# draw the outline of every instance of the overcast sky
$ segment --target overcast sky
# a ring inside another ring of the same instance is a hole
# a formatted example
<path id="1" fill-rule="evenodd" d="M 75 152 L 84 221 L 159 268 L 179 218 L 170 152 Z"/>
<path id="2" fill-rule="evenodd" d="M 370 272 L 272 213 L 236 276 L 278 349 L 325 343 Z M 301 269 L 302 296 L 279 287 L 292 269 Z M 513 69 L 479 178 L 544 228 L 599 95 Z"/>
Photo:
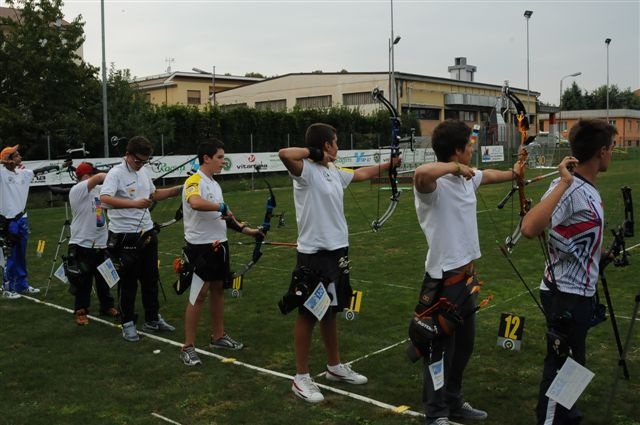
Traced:
<path id="1" fill-rule="evenodd" d="M 327 0 L 321 1 L 299 0 L 280 1 L 152 0 L 125 1 L 105 0 L 106 61 L 115 63 L 116 68 L 129 68 L 135 77 L 163 73 L 169 65 L 166 58 L 174 58 L 170 68 L 175 71 L 189 71 L 195 66 L 209 71 L 215 65 L 217 74 L 243 75 L 247 72 L 259 72 L 267 76 L 318 70 L 334 72 L 344 69 L 352 72 L 387 71 L 391 18 L 391 0 Z M 541 93 L 541 101 L 558 104 L 561 77 L 577 72 L 583 73 L 574 79 L 583 90 L 591 91 L 606 83 L 606 38 L 612 39 L 609 49 L 609 80 L 621 89 L 640 89 L 640 1 L 461 1 L 393 0 L 394 34 L 402 38 L 395 48 L 395 71 L 449 78 L 447 67 L 453 64 L 455 57 L 466 57 L 469 64 L 478 66 L 474 81 L 500 85 L 507 79 L 512 87 L 527 89 L 527 24 L 523 14 L 526 9 L 534 11 L 529 23 L 529 89 Z M 99 67 L 101 61 L 100 0 L 66 0 L 63 10 L 68 21 L 81 14 L 85 24 L 86 41 L 84 47 L 85 60 Z M 562 88 L 569 87 L 573 78 L 566 78 Z"/>

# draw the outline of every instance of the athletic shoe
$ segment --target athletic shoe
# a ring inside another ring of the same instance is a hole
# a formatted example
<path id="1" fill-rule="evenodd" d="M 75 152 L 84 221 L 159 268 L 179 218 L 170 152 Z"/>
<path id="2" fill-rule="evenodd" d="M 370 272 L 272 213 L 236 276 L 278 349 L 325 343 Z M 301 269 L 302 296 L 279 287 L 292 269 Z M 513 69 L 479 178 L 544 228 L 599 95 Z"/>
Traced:
<path id="1" fill-rule="evenodd" d="M 461 407 L 455 410 L 450 410 L 450 415 L 452 418 L 470 420 L 485 420 L 488 416 L 487 412 L 477 409 L 473 408 L 467 401 Z"/>
<path id="2" fill-rule="evenodd" d="M 215 340 L 211 336 L 210 347 L 213 348 L 219 348 L 233 350 L 240 350 L 244 347 L 243 343 L 234 340 L 227 334 L 225 332 L 221 338 Z"/>
<path id="3" fill-rule="evenodd" d="M 358 385 L 368 383 L 368 378 L 352 370 L 350 366 L 345 364 L 341 364 L 333 368 L 333 371 L 329 370 L 329 368 L 327 365 L 326 377 L 328 380 L 335 381 L 340 381 Z"/>
<path id="4" fill-rule="evenodd" d="M 125 323 L 122 325 L 122 335 L 125 340 L 131 342 L 135 342 L 139 341 L 140 337 L 139 337 L 134 321 L 130 321 Z"/>
<path id="5" fill-rule="evenodd" d="M 153 331 L 151 332 L 160 331 L 168 331 L 170 332 L 175 331 L 175 327 L 169 324 L 158 314 L 158 320 L 144 323 L 143 328 L 144 331 Z"/>
<path id="6" fill-rule="evenodd" d="M 29 285 L 25 290 L 19 292 L 22 294 L 36 294 L 40 293 L 40 289 L 33 287 Z"/>
<path id="7" fill-rule="evenodd" d="M 78 309 L 74 314 L 76 324 L 82 326 L 87 325 L 89 324 L 89 320 L 87 316 L 88 312 L 86 309 Z"/>
<path id="8" fill-rule="evenodd" d="M 8 290 L 3 290 L 2 295 L 3 298 L 10 299 L 17 299 L 21 297 L 21 295 L 16 292 Z"/>
<path id="9" fill-rule="evenodd" d="M 188 345 L 190 346 L 183 347 L 180 352 L 180 358 L 185 365 L 190 366 L 201 365 L 202 363 L 197 354 L 193 345 Z"/>
<path id="10" fill-rule="evenodd" d="M 450 423 L 447 417 L 440 417 L 438 418 L 437 418 L 428 424 L 429 425 L 449 425 Z"/>
<path id="11" fill-rule="evenodd" d="M 324 398 L 318 387 L 315 383 L 311 377 L 305 377 L 300 379 L 294 378 L 292 385 L 292 390 L 295 395 L 310 403 L 317 403 L 322 402 Z"/>
<path id="12" fill-rule="evenodd" d="M 120 313 L 119 312 L 115 307 L 111 307 L 105 310 L 101 310 L 100 313 L 101 316 L 108 316 L 114 318 L 118 317 Z"/>

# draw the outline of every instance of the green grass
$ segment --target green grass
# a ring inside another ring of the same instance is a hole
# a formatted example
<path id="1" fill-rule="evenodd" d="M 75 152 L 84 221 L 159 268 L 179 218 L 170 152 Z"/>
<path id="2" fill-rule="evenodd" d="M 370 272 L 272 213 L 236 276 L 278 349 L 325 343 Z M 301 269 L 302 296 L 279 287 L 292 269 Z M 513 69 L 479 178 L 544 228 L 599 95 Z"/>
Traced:
<path id="1" fill-rule="evenodd" d="M 122 340 L 119 329 L 94 321 L 87 327 L 76 326 L 70 313 L 24 299 L 12 301 L 0 298 L 0 424 L 163 424 L 152 411 L 183 424 L 280 424 L 290 420 L 310 424 L 420 424 L 422 419 L 404 415 L 324 389 L 326 402 L 312 406 L 293 396 L 287 379 L 202 356 L 203 367 L 187 368 L 178 359 L 178 347 L 146 337 L 134 344 Z M 370 378 L 365 386 L 329 385 L 395 406 L 406 405 L 421 413 L 421 363 L 413 364 L 404 359 L 404 343 L 377 354 L 371 354 L 404 340 L 422 280 L 426 243 L 417 223 L 411 191 L 404 191 L 397 211 L 378 234 L 369 231 L 369 224 L 377 215 L 379 197 L 381 212 L 388 206 L 388 192 L 378 192 L 378 186 L 360 183 L 344 195 L 349 226 L 353 287 L 365 291 L 361 313 L 356 321 L 340 320 L 342 360 L 360 359 L 353 367 Z M 476 349 L 466 372 L 465 395 L 472 404 L 489 411 L 488 424 L 534 424 L 533 414 L 545 348 L 543 316 L 496 246 L 511 232 L 518 218 L 510 203 L 502 212 L 494 208 L 508 189 L 507 184 L 480 188 L 478 216 L 483 257 L 478 262 L 479 277 L 485 282 L 481 296 L 494 295 L 491 305 L 478 313 Z M 265 246 L 262 260 L 246 275 L 243 298 L 226 297 L 226 327 L 230 334 L 246 343 L 246 349 L 232 354 L 238 361 L 286 374 L 294 373 L 292 330 L 294 315 L 282 316 L 275 305 L 287 288 L 296 253 L 292 248 Z M 611 327 L 608 320 L 589 333 L 587 367 L 596 374 L 578 403 L 587 417 L 586 424 L 640 424 L 636 397 L 640 390 L 640 322 L 636 328 L 627 358 L 631 379 L 623 380 Z M 34 208 L 45 203 L 35 195 L 30 202 L 29 270 L 31 283 L 43 289 L 38 299 L 72 309 L 72 299 L 61 282 L 53 278 L 46 298 L 44 293 L 65 214 L 64 207 Z M 623 212 L 619 187 L 629 184 L 638 200 L 640 156 L 636 150 L 626 154 L 617 154 L 609 172 L 601 174 L 598 184 L 604 199 L 609 229 L 622 222 Z M 160 232 L 161 274 L 167 297 L 160 308 L 164 317 L 178 328 L 174 334 L 160 334 L 180 344 L 187 295 L 177 296 L 169 286 L 174 279 L 170 263 L 182 246 L 182 225 L 175 225 Z M 607 268 L 607 277 L 623 341 L 626 337 L 630 316 L 640 289 L 637 277 L 639 250 L 634 250 L 629 268 Z M 224 181 L 225 198 L 237 216 L 257 226 L 262 220 L 267 192 L 259 178 L 252 192 L 249 179 Z M 286 227 L 271 229 L 268 240 L 290 242 L 296 239 L 295 215 L 290 184 L 285 176 L 273 177 L 279 212 L 285 211 Z M 544 260 L 536 241 L 520 240 L 512 259 L 535 293 Z M 526 319 L 522 352 L 507 351 L 495 345 L 501 312 L 523 315 Z M 253 247 L 250 240 L 232 233 L 232 263 L 237 266 L 249 260 Z M 324 350 L 316 331 L 311 360 L 312 374 L 321 373 L 325 364 Z M 171 218 L 177 204 L 174 199 L 160 203 L 152 215 L 157 222 Z M 197 345 L 207 350 L 209 321 L 205 313 L 198 332 Z M 527 187 L 528 195 L 537 201 L 548 185 L 548 180 Z M 46 240 L 46 251 L 40 259 L 34 254 L 37 240 Z M 640 242 L 639 229 L 627 246 Z M 606 234 L 605 245 L 611 242 L 611 234 Z M 250 245 L 234 245 L 239 240 Z M 320 377 L 318 383 L 330 384 Z"/>

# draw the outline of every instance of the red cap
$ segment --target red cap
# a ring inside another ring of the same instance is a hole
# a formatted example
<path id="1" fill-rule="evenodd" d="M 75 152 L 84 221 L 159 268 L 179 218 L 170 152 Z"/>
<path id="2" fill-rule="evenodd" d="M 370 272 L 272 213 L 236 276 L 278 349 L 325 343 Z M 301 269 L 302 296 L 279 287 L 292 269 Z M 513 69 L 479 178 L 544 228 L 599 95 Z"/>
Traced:
<path id="1" fill-rule="evenodd" d="M 0 153 L 0 159 L 2 160 L 6 160 L 19 149 L 19 145 L 16 145 L 12 147 L 4 147 Z"/>
<path id="2" fill-rule="evenodd" d="M 91 174 L 95 174 L 99 173 L 99 170 L 98 170 L 94 167 L 92 163 L 86 162 L 82 162 L 76 167 L 75 172 L 77 179 L 80 180 L 84 175 Z"/>

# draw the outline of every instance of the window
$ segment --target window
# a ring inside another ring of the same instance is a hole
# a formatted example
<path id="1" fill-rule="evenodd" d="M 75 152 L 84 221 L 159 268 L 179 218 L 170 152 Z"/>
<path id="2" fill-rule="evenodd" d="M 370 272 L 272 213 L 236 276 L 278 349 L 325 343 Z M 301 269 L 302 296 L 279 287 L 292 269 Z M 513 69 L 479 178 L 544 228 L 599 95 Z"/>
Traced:
<path id="1" fill-rule="evenodd" d="M 232 104 L 220 105 L 220 109 L 224 111 L 227 111 L 239 108 L 243 108 L 247 107 L 247 104 L 245 103 L 236 103 Z"/>
<path id="2" fill-rule="evenodd" d="M 286 103 L 286 99 L 282 99 L 278 100 L 266 101 L 255 102 L 255 109 L 260 110 L 281 111 L 286 111 L 287 108 Z"/>
<path id="3" fill-rule="evenodd" d="M 416 107 L 411 106 L 410 110 L 408 107 L 403 107 L 402 110 L 405 113 L 410 113 L 414 115 L 417 119 L 424 120 L 434 120 L 439 121 L 440 117 L 440 110 L 436 108 Z"/>
<path id="4" fill-rule="evenodd" d="M 325 96 L 318 96 L 310 97 L 296 98 L 296 105 L 303 109 L 316 109 L 327 108 L 331 107 L 332 99 L 330 94 Z"/>
<path id="5" fill-rule="evenodd" d="M 201 94 L 199 90 L 187 90 L 187 104 L 190 105 L 200 105 L 201 103 Z"/>
<path id="6" fill-rule="evenodd" d="M 374 99 L 371 92 L 367 91 L 368 92 L 348 93 L 344 93 L 343 96 L 343 102 L 342 100 L 343 105 L 348 106 L 366 105 L 375 103 Z"/>
<path id="7" fill-rule="evenodd" d="M 449 110 L 445 110 L 445 119 L 452 119 L 470 122 L 476 122 L 476 111 L 467 111 Z"/>
<path id="8" fill-rule="evenodd" d="M 151 94 L 149 92 L 145 92 L 144 95 L 144 99 L 147 103 L 151 103 Z"/>

